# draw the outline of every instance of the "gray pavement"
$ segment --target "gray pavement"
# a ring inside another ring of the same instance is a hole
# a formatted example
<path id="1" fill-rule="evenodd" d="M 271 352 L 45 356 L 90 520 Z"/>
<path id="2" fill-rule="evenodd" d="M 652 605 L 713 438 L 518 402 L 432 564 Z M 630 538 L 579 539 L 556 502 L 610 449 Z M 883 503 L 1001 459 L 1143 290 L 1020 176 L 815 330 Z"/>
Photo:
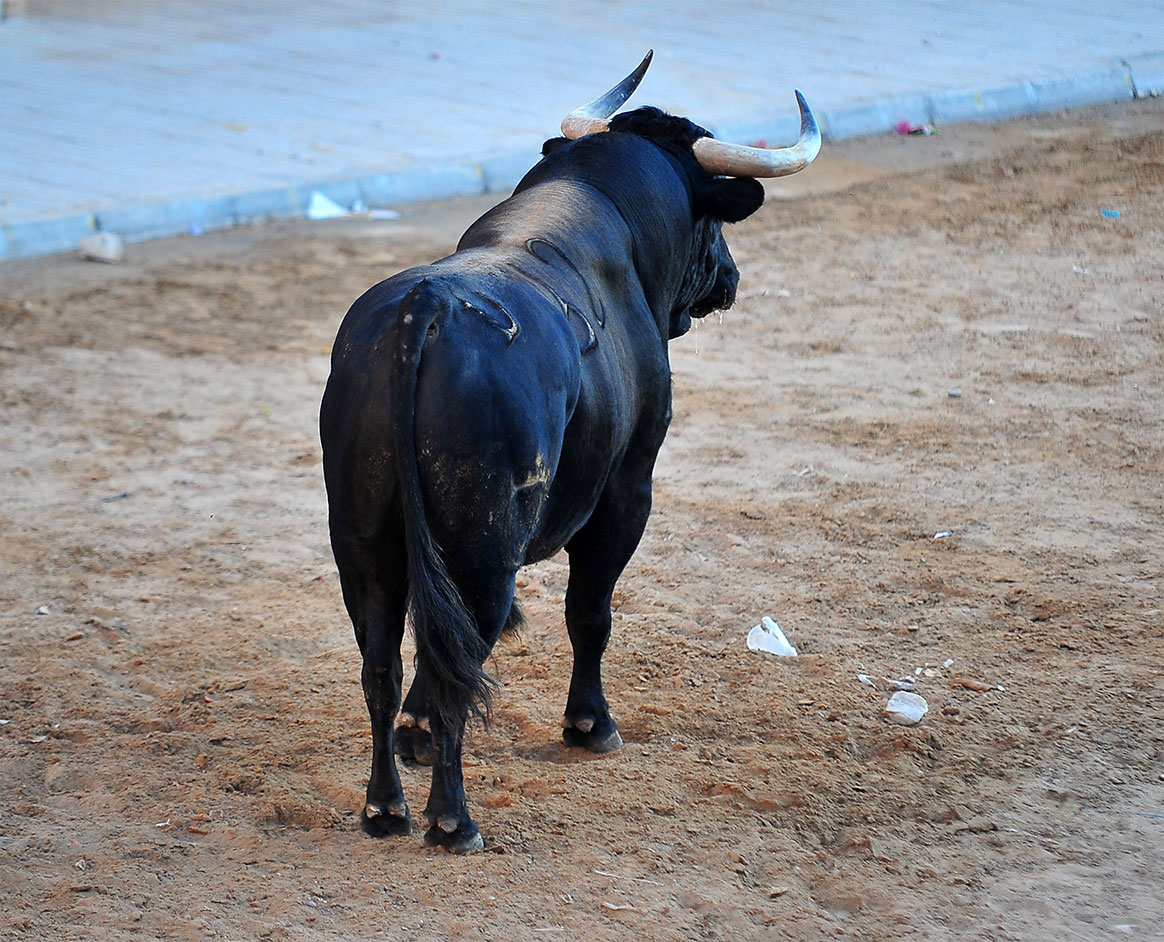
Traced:
<path id="1" fill-rule="evenodd" d="M 401 2 L 365 0 L 26 0 L 26 13 L 0 20 L 0 260 L 67 251 L 94 230 L 111 230 L 132 241 L 302 215 L 314 190 L 344 205 L 382 206 L 508 189 L 529 168 L 566 111 L 606 90 L 654 47 L 655 61 L 631 104 L 655 104 L 704 124 L 721 137 L 747 142 L 787 143 L 796 137 L 795 87 L 805 91 L 828 140 L 888 131 L 901 120 L 938 126 L 966 120 L 992 120 L 1158 94 L 1164 89 L 1164 0 L 971 0 L 779 0 L 636 0 Z"/>

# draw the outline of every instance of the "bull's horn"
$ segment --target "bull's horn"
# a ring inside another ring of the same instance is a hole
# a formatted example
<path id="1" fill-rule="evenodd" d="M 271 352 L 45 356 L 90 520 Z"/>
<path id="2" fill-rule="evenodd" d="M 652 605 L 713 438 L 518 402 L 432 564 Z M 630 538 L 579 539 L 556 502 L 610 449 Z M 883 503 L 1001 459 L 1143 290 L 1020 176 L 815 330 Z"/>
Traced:
<path id="1" fill-rule="evenodd" d="M 700 138 L 693 144 L 693 151 L 700 165 L 711 174 L 730 176 L 744 176 L 766 178 L 788 175 L 803 169 L 818 155 L 821 147 L 821 136 L 817 122 L 802 94 L 798 89 L 795 94 L 799 105 L 801 120 L 799 140 L 796 144 L 785 148 L 768 149 L 718 141 L 712 138 Z"/>
<path id="2" fill-rule="evenodd" d="M 649 50 L 637 68 L 608 92 L 586 105 L 580 107 L 569 113 L 562 121 L 561 128 L 563 135 L 569 139 L 574 139 L 593 133 L 607 130 L 610 116 L 625 102 L 636 89 L 644 75 L 653 57 L 653 50 Z"/>

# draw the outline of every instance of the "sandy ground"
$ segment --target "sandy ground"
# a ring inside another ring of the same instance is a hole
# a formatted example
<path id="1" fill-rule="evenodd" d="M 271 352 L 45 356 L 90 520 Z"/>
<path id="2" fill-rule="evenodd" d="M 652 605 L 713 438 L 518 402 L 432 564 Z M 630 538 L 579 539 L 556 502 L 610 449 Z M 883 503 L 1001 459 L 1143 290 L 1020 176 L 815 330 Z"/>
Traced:
<path id="1" fill-rule="evenodd" d="M 439 205 L 391 222 L 304 223 L 133 247 L 118 267 L 60 258 L 1 267 L 0 507 L 0 932 L 16 938 L 657 938 L 1164 939 L 1164 427 L 1164 102 L 1108 110 L 833 147 L 801 177 L 771 185 L 768 206 L 729 234 L 742 274 L 738 306 L 674 344 L 675 420 L 656 475 L 656 513 L 619 590 L 606 684 L 627 747 L 605 758 L 566 751 L 557 730 L 567 688 L 563 560 L 525 569 L 519 582 L 530 626 L 491 663 L 503 684 L 493 728 L 472 730 L 465 779 L 488 852 L 458 859 L 409 839 L 376 841 L 357 829 L 371 748 L 357 659 L 328 548 L 315 419 L 332 336 L 349 302 L 391 271 L 446 253 L 482 201 Z M 930 708 L 918 727 L 888 722 L 886 678 L 911 680 Z M 748 650 L 743 638 L 763 615 L 775 616 L 801 654 L 788 660 Z M 428 770 L 403 772 L 412 807 L 423 807 Z"/>

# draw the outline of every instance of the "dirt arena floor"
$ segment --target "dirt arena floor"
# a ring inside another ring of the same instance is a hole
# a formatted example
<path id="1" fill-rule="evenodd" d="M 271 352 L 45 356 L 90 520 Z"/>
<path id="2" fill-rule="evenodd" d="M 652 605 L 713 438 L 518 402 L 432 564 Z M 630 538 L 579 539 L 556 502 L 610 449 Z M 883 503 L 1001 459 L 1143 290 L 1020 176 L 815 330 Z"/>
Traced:
<path id="1" fill-rule="evenodd" d="M 316 417 L 334 331 L 351 300 L 394 270 L 446 253 L 484 201 L 442 204 L 386 220 L 285 225 L 137 246 L 115 267 L 64 257 L 3 266 L 0 311 L 0 934 L 18 939 L 454 939 L 1048 939 L 1164 938 L 1164 156 L 1164 101 L 1107 110 L 832 146 L 804 175 L 771 185 L 767 207 L 728 234 L 743 276 L 737 307 L 673 344 L 676 416 L 657 471 L 655 515 L 618 591 L 606 686 L 627 746 L 604 758 L 565 750 L 558 727 L 567 689 L 563 558 L 524 569 L 519 582 L 530 626 L 491 661 L 502 686 L 492 729 L 472 729 L 465 779 L 487 852 L 459 859 L 410 839 L 375 841 L 357 827 L 371 749 L 355 648 L 327 543 Z M 888 721 L 889 679 L 911 681 L 930 709 L 913 728 Z M 769 614 L 800 650 L 793 660 L 747 649 L 744 636 Z M 424 807 L 428 770 L 402 772 L 413 809 Z"/>

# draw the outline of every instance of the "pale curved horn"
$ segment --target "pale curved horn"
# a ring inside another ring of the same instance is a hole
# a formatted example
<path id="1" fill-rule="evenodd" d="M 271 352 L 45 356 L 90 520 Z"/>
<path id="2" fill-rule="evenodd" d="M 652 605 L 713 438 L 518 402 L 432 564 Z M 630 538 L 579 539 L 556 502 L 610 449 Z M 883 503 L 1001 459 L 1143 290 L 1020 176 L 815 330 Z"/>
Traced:
<path id="1" fill-rule="evenodd" d="M 610 116 L 629 98 L 641 81 L 653 57 L 653 50 L 649 50 L 637 68 L 608 92 L 586 105 L 580 107 L 569 113 L 562 121 L 561 128 L 563 135 L 569 139 L 575 139 L 588 134 L 607 130 Z"/>
<path id="2" fill-rule="evenodd" d="M 796 144 L 785 148 L 768 149 L 718 141 L 712 138 L 700 138 L 693 144 L 693 152 L 701 166 L 710 173 L 716 175 L 770 178 L 791 174 L 803 169 L 818 155 L 821 147 L 821 136 L 817 122 L 802 94 L 798 89 L 796 94 L 801 116 L 800 138 Z"/>

